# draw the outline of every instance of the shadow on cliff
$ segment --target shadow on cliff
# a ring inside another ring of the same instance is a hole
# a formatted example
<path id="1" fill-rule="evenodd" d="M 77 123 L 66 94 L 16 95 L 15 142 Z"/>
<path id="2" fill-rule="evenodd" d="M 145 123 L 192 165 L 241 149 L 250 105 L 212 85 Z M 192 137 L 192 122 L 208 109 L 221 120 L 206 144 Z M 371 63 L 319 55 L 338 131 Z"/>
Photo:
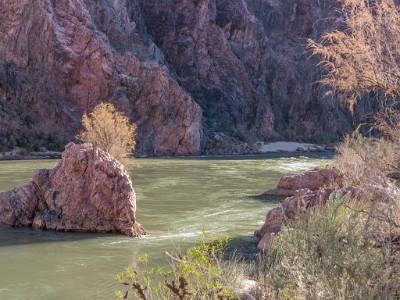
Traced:
<path id="1" fill-rule="evenodd" d="M 38 243 L 74 241 L 93 239 L 104 237 L 108 237 L 114 234 L 89 233 L 67 232 L 61 232 L 38 230 L 30 228 L 14 228 L 0 227 L 0 247 L 5 246 L 11 246 L 31 244 Z"/>

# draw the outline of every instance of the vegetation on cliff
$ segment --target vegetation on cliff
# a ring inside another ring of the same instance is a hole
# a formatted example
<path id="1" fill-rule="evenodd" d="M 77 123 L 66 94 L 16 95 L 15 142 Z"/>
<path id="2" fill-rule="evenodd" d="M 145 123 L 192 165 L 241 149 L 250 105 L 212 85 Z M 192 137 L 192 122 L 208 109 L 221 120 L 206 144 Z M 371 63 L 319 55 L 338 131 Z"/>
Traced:
<path id="1" fill-rule="evenodd" d="M 248 148 L 238 148 L 245 140 L 250 147 L 256 140 L 278 139 L 317 142 L 322 140 L 327 143 L 337 139 L 341 134 L 352 129 L 351 118 L 347 111 L 322 100 L 324 91 L 321 85 L 314 84 L 319 72 L 305 50 L 304 38 L 317 37 L 334 26 L 338 15 L 332 12 L 334 6 L 333 1 L 295 0 L 270 1 L 250 0 L 213 0 L 169 1 L 160 0 L 100 1 L 31 1 L 22 6 L 18 1 L 4 0 L 0 9 L 2 20 L 0 27 L 0 142 L 1 152 L 18 146 L 38 151 L 41 147 L 61 151 L 63 147 L 79 131 L 81 115 L 105 99 L 115 105 L 137 124 L 137 152 L 150 155 L 186 155 L 207 153 L 249 152 Z M 229 137 L 220 141 L 221 132 Z"/>

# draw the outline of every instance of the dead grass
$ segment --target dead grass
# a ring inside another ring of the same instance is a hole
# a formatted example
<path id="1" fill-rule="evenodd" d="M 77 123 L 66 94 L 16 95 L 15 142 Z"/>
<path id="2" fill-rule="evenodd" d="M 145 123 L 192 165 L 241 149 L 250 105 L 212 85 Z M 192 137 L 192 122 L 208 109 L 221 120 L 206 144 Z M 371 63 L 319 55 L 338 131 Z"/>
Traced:
<path id="1" fill-rule="evenodd" d="M 396 142 L 387 139 L 379 138 L 364 138 L 357 130 L 353 134 L 345 137 L 344 141 L 337 146 L 337 154 L 334 161 L 334 166 L 343 174 L 346 186 L 357 187 L 373 192 L 374 190 L 391 185 L 393 181 L 390 178 L 390 174 L 400 169 L 400 145 Z"/>

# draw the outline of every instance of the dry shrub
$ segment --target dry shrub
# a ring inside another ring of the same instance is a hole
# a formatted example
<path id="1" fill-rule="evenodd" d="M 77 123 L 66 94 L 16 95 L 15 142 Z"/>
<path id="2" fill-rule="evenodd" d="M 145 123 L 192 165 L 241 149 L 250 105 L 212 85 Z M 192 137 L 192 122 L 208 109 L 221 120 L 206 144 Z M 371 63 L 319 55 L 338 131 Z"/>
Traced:
<path id="1" fill-rule="evenodd" d="M 390 101 L 385 103 L 385 105 L 381 104 L 380 110 L 373 115 L 373 124 L 374 128 L 378 129 L 381 134 L 386 138 L 396 143 L 400 142 L 400 115 L 399 111 L 396 107 L 397 105 L 396 101 Z"/>
<path id="2" fill-rule="evenodd" d="M 130 123 L 129 119 L 122 113 L 116 110 L 112 104 L 108 103 L 101 103 L 95 107 L 93 111 L 88 115 L 84 113 L 82 120 L 82 125 L 84 129 L 77 135 L 77 138 L 84 142 L 100 148 L 108 152 L 112 156 L 120 161 L 134 150 L 136 142 L 135 143 L 136 126 Z"/>
<path id="3" fill-rule="evenodd" d="M 322 59 L 321 64 L 327 72 L 322 82 L 330 86 L 334 93 L 343 95 L 345 101 L 351 109 L 360 95 L 366 92 L 372 91 L 380 93 L 386 98 L 395 98 L 400 96 L 400 16 L 399 7 L 394 0 L 343 0 L 341 13 L 343 21 L 343 28 L 324 35 L 319 42 L 308 40 L 308 44 L 313 54 L 320 55 Z"/>
<path id="4" fill-rule="evenodd" d="M 400 267 L 399 262 L 400 256 L 399 241 L 394 239 L 395 233 L 391 221 L 379 218 L 374 213 L 374 207 L 366 208 L 365 203 L 358 202 L 350 205 L 349 198 L 338 193 L 329 200 L 327 206 L 317 207 L 308 213 L 296 224 L 286 230 L 279 235 L 273 248 L 261 260 L 261 266 L 259 274 L 259 281 L 264 287 L 264 294 L 259 298 L 268 299 L 397 299 L 400 295 Z"/>
<path id="5" fill-rule="evenodd" d="M 400 167 L 400 157 L 399 153 L 400 147 L 398 143 L 391 140 L 380 138 L 365 138 L 357 130 L 352 134 L 345 137 L 344 141 L 337 146 L 337 153 L 334 160 L 334 166 L 343 174 L 346 186 L 360 187 L 364 190 L 372 191 L 392 184 L 390 177 L 392 173 L 398 171 Z"/>
<path id="6" fill-rule="evenodd" d="M 394 177 L 400 177 L 400 115 L 398 111 L 398 100 L 400 96 L 400 16 L 399 7 L 394 0 L 342 0 L 341 17 L 343 21 L 340 29 L 324 35 L 318 43 L 309 39 L 308 44 L 313 54 L 321 57 L 321 64 L 326 72 L 321 82 L 331 87 L 332 93 L 341 97 L 352 111 L 359 96 L 372 91 L 381 104 L 381 110 L 375 117 L 374 126 L 382 132 L 385 138 L 364 138 L 358 131 L 347 137 L 337 148 L 334 166 L 343 174 L 345 187 L 359 191 L 359 199 L 351 199 L 337 193 L 322 207 L 317 207 L 307 212 L 300 221 L 280 233 L 273 248 L 261 260 L 259 279 L 264 285 L 264 292 L 261 296 L 267 299 L 400 299 L 400 190 Z"/>

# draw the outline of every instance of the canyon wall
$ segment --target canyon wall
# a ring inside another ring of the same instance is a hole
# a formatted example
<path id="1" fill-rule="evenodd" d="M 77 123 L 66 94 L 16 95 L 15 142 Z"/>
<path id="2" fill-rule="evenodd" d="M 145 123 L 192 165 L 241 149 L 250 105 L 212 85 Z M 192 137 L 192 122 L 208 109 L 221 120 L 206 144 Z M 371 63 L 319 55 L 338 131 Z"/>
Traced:
<path id="1" fill-rule="evenodd" d="M 197 154 L 218 146 L 217 141 L 221 134 L 239 142 L 251 144 L 258 140 L 279 139 L 328 142 L 353 128 L 352 116 L 332 99 L 324 96 L 326 89 L 317 83 L 321 73 L 305 46 L 307 37 L 317 38 L 324 32 L 336 27 L 340 19 L 334 12 L 334 4 L 329 1 L 315 0 L 111 0 L 58 0 L 18 1 L 4 0 L 0 9 L 0 144 L 3 149 L 16 146 L 60 148 L 75 136 L 80 127 L 81 116 L 102 101 L 112 102 L 118 109 L 124 111 L 138 127 L 137 152 L 152 155 L 184 155 Z M 359 114 L 370 109 L 364 104 Z M 222 151 L 229 151 L 229 144 Z"/>

